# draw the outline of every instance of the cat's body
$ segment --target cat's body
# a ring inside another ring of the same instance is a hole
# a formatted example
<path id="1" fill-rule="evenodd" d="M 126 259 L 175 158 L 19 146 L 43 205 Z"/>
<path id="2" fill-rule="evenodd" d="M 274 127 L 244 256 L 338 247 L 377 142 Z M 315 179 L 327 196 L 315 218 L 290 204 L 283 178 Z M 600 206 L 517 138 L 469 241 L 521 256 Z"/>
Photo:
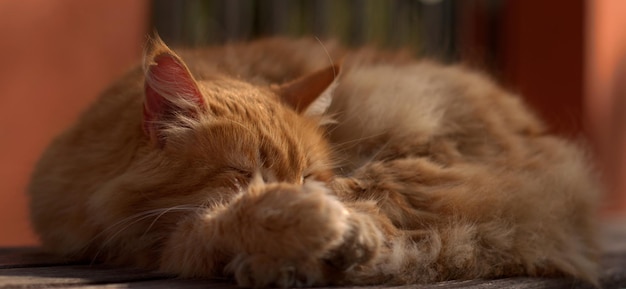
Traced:
<path id="1" fill-rule="evenodd" d="M 136 68 L 106 92 L 76 124 L 55 141 L 40 160 L 30 187 L 33 223 L 45 246 L 54 252 L 71 256 L 158 269 L 186 276 L 207 277 L 223 275 L 234 276 L 241 286 L 302 286 L 332 284 L 422 283 L 442 280 L 521 275 L 569 276 L 596 282 L 596 248 L 593 229 L 596 189 L 582 153 L 573 145 L 545 133 L 541 123 L 517 99 L 476 72 L 411 60 L 408 56 L 365 50 L 348 52 L 332 43 L 323 47 L 314 40 L 271 39 L 243 45 L 179 52 L 192 74 L 178 57 L 157 41 L 145 58 L 144 69 Z M 329 66 L 329 58 L 344 59 L 342 66 Z"/>

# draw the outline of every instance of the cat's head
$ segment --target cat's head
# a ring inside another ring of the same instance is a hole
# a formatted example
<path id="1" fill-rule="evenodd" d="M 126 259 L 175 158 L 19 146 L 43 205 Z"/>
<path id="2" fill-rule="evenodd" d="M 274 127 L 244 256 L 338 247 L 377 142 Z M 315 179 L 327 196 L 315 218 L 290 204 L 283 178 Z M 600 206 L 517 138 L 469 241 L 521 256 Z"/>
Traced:
<path id="1" fill-rule="evenodd" d="M 331 66 L 287 83 L 265 87 L 257 86 L 223 75 L 208 76 L 203 80 L 196 79 L 183 60 L 157 38 L 150 45 L 144 58 L 145 94 L 143 118 L 143 131 L 151 146 L 187 163 L 201 166 L 208 174 L 238 186 L 248 182 L 256 173 L 268 180 L 300 184 L 307 178 L 325 181 L 331 177 L 331 166 L 328 146 L 320 126 L 323 113 L 329 105 L 332 90 L 339 67 Z"/>

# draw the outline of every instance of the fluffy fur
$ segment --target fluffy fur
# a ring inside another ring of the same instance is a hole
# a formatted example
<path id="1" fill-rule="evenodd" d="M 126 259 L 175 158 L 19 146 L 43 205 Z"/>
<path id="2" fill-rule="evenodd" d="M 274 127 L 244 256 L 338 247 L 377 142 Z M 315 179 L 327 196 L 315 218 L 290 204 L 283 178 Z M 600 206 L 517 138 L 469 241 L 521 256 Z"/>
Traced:
<path id="1" fill-rule="evenodd" d="M 331 42 L 323 46 L 313 40 L 266 39 L 262 41 L 174 53 L 157 39 L 149 47 L 142 66 L 132 71 L 106 91 L 78 122 L 54 141 L 39 162 L 30 185 L 32 221 L 45 247 L 53 252 L 78 258 L 157 269 L 187 277 L 231 276 L 244 287 L 428 283 L 443 280 L 515 276 L 568 276 L 596 283 L 597 271 L 594 220 L 597 189 L 583 153 L 573 144 L 547 133 L 543 125 L 519 99 L 477 72 L 412 59 L 406 55 L 364 49 L 348 51 Z M 343 59 L 342 65 L 331 65 L 329 59 Z"/>

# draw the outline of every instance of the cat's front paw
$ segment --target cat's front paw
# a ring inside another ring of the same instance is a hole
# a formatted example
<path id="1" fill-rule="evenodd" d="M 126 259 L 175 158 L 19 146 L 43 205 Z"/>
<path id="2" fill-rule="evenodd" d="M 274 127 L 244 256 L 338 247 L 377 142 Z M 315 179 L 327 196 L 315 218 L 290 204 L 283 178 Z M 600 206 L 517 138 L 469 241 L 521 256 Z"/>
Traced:
<path id="1" fill-rule="evenodd" d="M 279 184 L 254 188 L 235 202 L 231 208 L 237 219 L 236 237 L 240 242 L 236 255 L 227 268 L 235 277 L 239 285 L 245 287 L 265 287 L 269 286 L 290 287 L 298 287 L 328 284 L 341 277 L 346 270 L 371 259 L 380 243 L 380 235 L 369 232 L 371 228 L 353 214 L 339 201 L 328 193 L 327 189 L 321 184 L 307 184 L 300 186 Z"/>
<path id="2" fill-rule="evenodd" d="M 357 266 L 366 263 L 374 257 L 382 240 L 381 234 L 372 234 L 372 231 L 367 231 L 366 226 L 351 218 L 349 230 L 345 232 L 339 245 L 327 251 L 322 258 L 315 257 L 315 254 L 307 255 L 294 259 L 260 253 L 239 253 L 229 265 L 229 269 L 234 275 L 239 286 L 249 288 L 261 288 L 273 286 L 282 288 L 318 286 L 332 284 L 342 284 L 347 272 Z"/>
<path id="3" fill-rule="evenodd" d="M 363 264 L 374 258 L 381 243 L 383 238 L 378 229 L 353 214 L 347 219 L 351 229 L 347 230 L 343 237 L 342 243 L 337 247 L 328 252 L 323 261 L 332 269 L 342 271 L 346 271 L 351 269 L 357 265 Z"/>

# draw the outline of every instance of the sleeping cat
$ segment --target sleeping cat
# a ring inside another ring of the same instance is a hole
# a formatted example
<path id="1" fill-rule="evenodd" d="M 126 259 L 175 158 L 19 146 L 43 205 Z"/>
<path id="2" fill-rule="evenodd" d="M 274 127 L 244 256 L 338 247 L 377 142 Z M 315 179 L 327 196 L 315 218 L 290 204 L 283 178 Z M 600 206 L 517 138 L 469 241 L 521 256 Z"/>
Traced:
<path id="1" fill-rule="evenodd" d="M 450 67 L 412 59 L 409 55 L 365 49 L 349 51 L 332 42 L 321 44 L 313 40 L 266 39 L 250 43 L 174 52 L 157 38 L 150 43 L 142 64 L 111 86 L 79 120 L 51 144 L 36 167 L 30 186 L 32 222 L 45 248 L 53 252 L 77 258 L 156 269 L 186 277 L 232 277 L 242 287 L 392 284 L 424 283 L 444 280 L 514 276 L 568 276 L 597 283 L 597 248 L 594 236 L 594 218 L 597 189 L 584 154 L 574 144 L 547 134 L 543 125 L 518 98 L 478 73 L 456 65 Z"/>

